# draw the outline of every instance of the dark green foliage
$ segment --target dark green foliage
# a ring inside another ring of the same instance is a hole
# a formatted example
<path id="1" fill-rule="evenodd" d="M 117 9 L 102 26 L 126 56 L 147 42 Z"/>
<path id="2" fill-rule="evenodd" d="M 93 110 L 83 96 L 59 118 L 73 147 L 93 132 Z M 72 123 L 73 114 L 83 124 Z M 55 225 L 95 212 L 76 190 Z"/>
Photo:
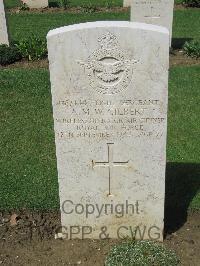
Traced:
<path id="1" fill-rule="evenodd" d="M 94 6 L 98 6 L 96 7 L 103 6 L 107 6 L 108 3 L 110 5 L 109 1 L 114 6 L 123 6 L 123 0 L 49 0 L 49 6 L 52 7 L 56 7 L 60 6 L 61 2 L 63 1 L 67 1 L 67 6 L 74 7 L 80 7 L 84 5 L 87 5 L 91 3 Z M 18 6 L 19 8 L 20 4 L 20 0 L 5 0 L 5 4 L 6 8 L 13 8 Z"/>
<path id="2" fill-rule="evenodd" d="M 200 7 L 200 0 L 184 0 L 183 3 L 185 6 L 190 7 Z"/>
<path id="3" fill-rule="evenodd" d="M 23 39 L 17 44 L 16 45 L 23 57 L 31 61 L 32 60 L 38 60 L 46 57 L 47 55 L 47 47 L 46 40 L 33 35 L 32 36 L 26 39 Z"/>
<path id="4" fill-rule="evenodd" d="M 198 41 L 189 41 L 191 42 L 186 42 L 183 48 L 185 53 L 189 56 L 193 57 L 194 58 L 199 58 L 200 56 L 200 42 Z"/>
<path id="5" fill-rule="evenodd" d="M 30 9 L 27 5 L 28 4 L 22 3 L 20 6 L 20 10 L 22 11 L 26 11 Z"/>
<path id="6" fill-rule="evenodd" d="M 174 266 L 179 265 L 179 261 L 175 253 L 171 251 L 160 245 L 150 241 L 137 241 L 133 242 L 129 242 L 131 243 L 126 242 L 119 245 L 114 246 L 106 259 L 105 266 L 148 266 L 152 265 L 159 266 Z"/>
<path id="7" fill-rule="evenodd" d="M 64 8 L 65 10 L 67 8 L 68 4 L 69 1 L 67 0 L 59 0 L 59 3 L 60 7 Z"/>
<path id="8" fill-rule="evenodd" d="M 21 55 L 18 49 L 17 48 L 12 46 L 10 48 L 8 45 L 2 44 L 4 45 L 0 45 L 0 65 L 7 65 L 15 62 L 21 59 Z"/>

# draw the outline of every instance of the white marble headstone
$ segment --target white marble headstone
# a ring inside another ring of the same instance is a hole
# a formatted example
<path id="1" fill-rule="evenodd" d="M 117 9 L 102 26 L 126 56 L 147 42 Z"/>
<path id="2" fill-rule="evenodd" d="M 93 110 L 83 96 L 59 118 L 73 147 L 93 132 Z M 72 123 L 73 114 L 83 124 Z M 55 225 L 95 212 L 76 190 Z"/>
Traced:
<path id="1" fill-rule="evenodd" d="M 105 21 L 68 26 L 50 31 L 47 36 L 48 44 L 52 98 L 56 144 L 57 161 L 62 225 L 67 238 L 102 238 L 107 237 L 115 238 L 132 237 L 136 229 L 136 238 L 146 238 L 162 240 L 164 209 L 166 150 L 168 88 L 169 32 L 164 28 L 146 24 L 126 22 L 109 22 Z"/>
<path id="2" fill-rule="evenodd" d="M 5 15 L 4 4 L 3 0 L 0 0 L 0 44 L 5 44 L 9 45 L 8 36 L 7 30 L 6 19 Z"/>
<path id="3" fill-rule="evenodd" d="M 123 0 L 123 6 L 126 7 L 130 7 L 131 5 L 132 0 Z"/>
<path id="4" fill-rule="evenodd" d="M 30 8 L 44 8 L 48 7 L 48 0 L 22 0 L 22 2 L 28 6 Z"/>
<path id="5" fill-rule="evenodd" d="M 170 33 L 170 37 L 172 37 L 173 16 L 174 0 L 132 0 L 131 7 L 131 21 L 134 22 L 140 22 L 144 23 L 153 24 L 160 26 L 166 27 L 169 31 Z"/>

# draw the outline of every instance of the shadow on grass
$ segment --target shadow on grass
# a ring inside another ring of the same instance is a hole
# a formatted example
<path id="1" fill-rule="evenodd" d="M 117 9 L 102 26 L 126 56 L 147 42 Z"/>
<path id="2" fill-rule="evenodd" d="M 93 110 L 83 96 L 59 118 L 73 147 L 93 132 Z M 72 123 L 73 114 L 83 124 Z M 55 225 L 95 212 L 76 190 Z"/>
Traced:
<path id="1" fill-rule="evenodd" d="M 190 38 L 172 38 L 172 45 L 171 45 L 173 49 L 182 49 L 186 41 L 187 42 L 188 42 L 194 39 Z"/>
<path id="2" fill-rule="evenodd" d="M 180 228 L 187 220 L 187 214 L 189 206 L 192 200 L 200 188 L 200 164 L 174 163 L 167 163 L 166 174 L 166 184 L 165 207 L 165 234 L 174 232 Z"/>
<path id="3" fill-rule="evenodd" d="M 56 8 L 60 7 L 59 2 L 55 1 L 49 1 L 49 8 Z"/>
<path id="4" fill-rule="evenodd" d="M 54 0 L 50 0 L 49 3 L 49 8 L 57 8 L 62 7 L 62 1 Z M 70 3 L 71 5 L 71 1 L 68 0 L 67 2 L 67 6 L 69 6 Z"/>

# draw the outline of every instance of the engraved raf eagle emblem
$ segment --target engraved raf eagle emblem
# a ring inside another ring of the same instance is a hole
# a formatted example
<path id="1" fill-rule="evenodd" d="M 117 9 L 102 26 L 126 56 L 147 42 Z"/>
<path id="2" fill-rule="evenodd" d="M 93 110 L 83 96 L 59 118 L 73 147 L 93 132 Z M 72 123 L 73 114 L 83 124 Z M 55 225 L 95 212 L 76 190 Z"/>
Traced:
<path id="1" fill-rule="evenodd" d="M 98 40 L 99 44 L 99 49 L 94 52 L 89 57 L 86 62 L 77 61 L 79 64 L 84 67 L 84 69 L 87 74 L 91 86 L 100 93 L 107 94 L 114 94 L 119 92 L 126 88 L 129 84 L 132 77 L 133 65 L 139 61 L 127 58 L 127 53 L 120 49 L 119 44 L 115 35 L 109 32 L 108 32 Z"/>
<path id="2" fill-rule="evenodd" d="M 124 70 L 124 64 L 123 62 L 119 62 L 111 59 L 110 60 L 98 61 L 93 61 L 90 65 L 89 63 L 88 67 L 91 68 L 91 66 L 94 71 L 94 73 L 98 79 L 106 83 L 109 82 L 115 82 L 119 80 L 120 76 L 120 75 Z"/>

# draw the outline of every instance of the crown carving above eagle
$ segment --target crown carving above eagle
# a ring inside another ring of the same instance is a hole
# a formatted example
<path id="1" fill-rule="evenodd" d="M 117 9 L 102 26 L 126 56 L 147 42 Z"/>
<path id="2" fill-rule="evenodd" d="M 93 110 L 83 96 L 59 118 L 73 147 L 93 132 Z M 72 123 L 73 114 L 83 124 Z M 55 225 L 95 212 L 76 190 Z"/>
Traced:
<path id="1" fill-rule="evenodd" d="M 100 43 L 101 48 L 106 49 L 112 49 L 119 46 L 116 36 L 109 32 L 107 32 L 107 33 L 98 39 L 99 45 Z"/>

